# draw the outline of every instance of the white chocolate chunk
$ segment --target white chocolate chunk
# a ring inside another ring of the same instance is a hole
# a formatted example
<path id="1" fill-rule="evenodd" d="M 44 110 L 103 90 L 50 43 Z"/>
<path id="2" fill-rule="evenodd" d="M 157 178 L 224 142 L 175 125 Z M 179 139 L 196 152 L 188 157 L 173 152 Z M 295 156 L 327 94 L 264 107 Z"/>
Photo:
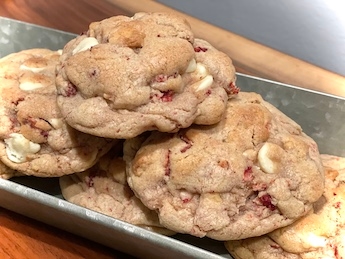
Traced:
<path id="1" fill-rule="evenodd" d="M 191 200 L 193 196 L 192 195 L 191 193 L 185 191 L 181 191 L 180 193 L 180 197 L 182 201 L 187 201 Z"/>
<path id="2" fill-rule="evenodd" d="M 316 235 L 310 232 L 306 239 L 307 244 L 311 247 L 319 248 L 320 247 L 325 247 L 327 244 L 327 238 L 325 237 Z"/>
<path id="3" fill-rule="evenodd" d="M 19 88 L 24 91 L 29 91 L 44 87 L 44 84 L 38 83 L 26 82 L 22 82 L 21 84 L 20 82 Z"/>
<path id="4" fill-rule="evenodd" d="M 12 162 L 19 163 L 25 162 L 27 158 L 27 155 L 37 153 L 40 149 L 41 148 L 39 144 L 32 142 L 24 137 L 22 134 L 16 133 L 12 133 L 11 135 L 10 133 L 10 138 L 4 140 L 4 141 L 6 145 L 6 153 L 8 157 Z"/>
<path id="5" fill-rule="evenodd" d="M 56 129 L 57 129 L 62 127 L 63 123 L 62 119 L 54 118 L 53 118 L 49 120 L 49 122 L 55 130 Z"/>
<path id="6" fill-rule="evenodd" d="M 60 49 L 56 51 L 58 52 L 57 53 L 60 55 L 62 55 L 63 51 L 64 50 Z"/>
<path id="7" fill-rule="evenodd" d="M 87 50 L 96 45 L 99 44 L 96 38 L 92 37 L 89 37 L 85 38 L 76 46 L 72 52 L 72 55 L 76 55 L 74 54 Z"/>
<path id="8" fill-rule="evenodd" d="M 213 77 L 210 75 L 207 76 L 198 82 L 197 81 L 194 85 L 194 87 L 197 92 L 200 91 L 204 90 L 210 87 L 213 83 Z"/>
<path id="9" fill-rule="evenodd" d="M 47 67 L 30 67 L 23 64 L 20 66 L 20 70 L 25 70 L 30 71 L 34 73 L 37 73 L 42 71 Z"/>
<path id="10" fill-rule="evenodd" d="M 203 64 L 199 63 L 197 63 L 196 66 L 196 71 L 195 71 L 197 75 L 200 79 L 202 79 L 209 75 L 209 74 L 206 68 Z"/>
<path id="11" fill-rule="evenodd" d="M 261 148 L 258 153 L 258 161 L 262 170 L 266 173 L 271 174 L 273 174 L 278 173 L 279 169 L 279 154 L 281 150 L 281 149 L 278 145 L 271 143 L 266 142 Z"/>
<path id="12" fill-rule="evenodd" d="M 189 64 L 186 70 L 186 73 L 190 73 L 194 72 L 197 68 L 197 64 L 195 59 L 192 59 Z"/>

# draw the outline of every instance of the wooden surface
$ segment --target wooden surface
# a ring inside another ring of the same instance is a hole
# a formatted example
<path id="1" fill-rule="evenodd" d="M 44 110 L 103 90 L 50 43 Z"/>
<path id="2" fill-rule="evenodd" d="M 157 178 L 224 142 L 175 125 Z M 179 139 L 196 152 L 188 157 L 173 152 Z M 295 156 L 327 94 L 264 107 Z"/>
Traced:
<path id="1" fill-rule="evenodd" d="M 127 15 L 130 14 L 110 2 L 103 0 L 53 0 L 0 0 L 0 16 L 11 18 L 48 27 L 64 31 L 66 31 L 78 34 L 88 29 L 88 26 L 91 22 L 101 20 L 110 16 L 123 14 Z"/>
<path id="2" fill-rule="evenodd" d="M 186 16 L 191 24 L 197 36 L 206 39 L 229 55 L 233 60 L 237 71 L 265 78 L 338 95 L 345 96 L 345 81 L 343 77 L 253 42 L 230 32 L 221 29 L 189 16 Z M 35 221 L 4 209 L 0 209 L 0 258 L 131 258 L 121 253 L 76 236 Z M 171 11 L 171 9 L 154 1 L 144 0 L 139 1 L 123 0 L 6 0 L 0 0 L 0 16 L 7 17 L 78 34 L 86 30 L 90 22 L 100 20 L 110 16 L 121 14 L 130 15 L 138 11 Z"/>
<path id="3" fill-rule="evenodd" d="M 108 259 L 115 258 L 133 258 L 119 252 L 79 237 L 20 215 L 1 208 L 0 211 L 0 258 L 5 259 L 10 258 L 27 259 L 43 258 L 47 259 L 54 258 L 76 259 L 87 258 Z"/>

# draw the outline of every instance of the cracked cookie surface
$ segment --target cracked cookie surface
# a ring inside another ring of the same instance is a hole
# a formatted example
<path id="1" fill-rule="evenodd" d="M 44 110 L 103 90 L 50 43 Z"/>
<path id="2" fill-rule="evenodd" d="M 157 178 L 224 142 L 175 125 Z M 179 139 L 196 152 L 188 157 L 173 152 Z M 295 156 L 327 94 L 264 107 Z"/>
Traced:
<path id="1" fill-rule="evenodd" d="M 321 154 L 323 164 L 325 168 L 325 187 L 324 192 L 320 199 L 313 204 L 313 209 L 309 214 L 290 225 L 274 231 L 263 236 L 235 241 L 226 241 L 225 245 L 229 252 L 237 259 L 246 259 L 250 258 L 255 259 L 309 259 L 322 258 L 337 259 L 345 257 L 345 245 L 344 241 L 345 235 L 345 207 L 344 203 L 345 199 L 345 158 L 331 155 L 327 155 Z"/>
<path id="2" fill-rule="evenodd" d="M 56 102 L 55 69 L 60 56 L 60 52 L 46 49 L 29 49 L 8 55 L 0 60 L 0 121 L 1 125 L 0 132 L 0 159 L 5 165 L 26 175 L 43 176 L 58 176 L 84 170 L 93 165 L 101 155 L 111 148 L 113 141 L 78 132 L 65 123 Z"/>
<path id="3" fill-rule="evenodd" d="M 231 240 L 261 235 L 292 223 L 310 211 L 313 203 L 322 195 L 324 176 L 317 145 L 314 141 L 303 133 L 300 126 L 264 100 L 258 94 L 240 92 L 236 98 L 229 100 L 224 118 L 217 124 L 210 126 L 200 126 L 194 125 L 175 134 L 155 132 L 125 141 L 124 148 L 124 158 L 127 164 L 128 182 L 131 188 L 146 206 L 157 211 L 163 225 L 177 232 L 186 233 L 201 237 L 206 236 L 220 240 Z"/>
<path id="4" fill-rule="evenodd" d="M 134 137 L 145 131 L 156 130 L 164 132 L 175 132 L 180 128 L 186 128 L 193 123 L 209 125 L 219 121 L 225 109 L 227 100 L 237 94 L 239 90 L 235 84 L 235 70 L 229 57 L 216 49 L 207 42 L 200 39 L 195 39 L 188 22 L 183 18 L 173 14 L 159 13 L 137 13 L 133 17 L 119 16 L 112 17 L 98 22 L 91 23 L 87 32 L 71 41 L 64 47 L 57 75 L 58 103 L 61 110 L 68 123 L 73 127 L 81 131 L 98 136 L 124 139 Z"/>

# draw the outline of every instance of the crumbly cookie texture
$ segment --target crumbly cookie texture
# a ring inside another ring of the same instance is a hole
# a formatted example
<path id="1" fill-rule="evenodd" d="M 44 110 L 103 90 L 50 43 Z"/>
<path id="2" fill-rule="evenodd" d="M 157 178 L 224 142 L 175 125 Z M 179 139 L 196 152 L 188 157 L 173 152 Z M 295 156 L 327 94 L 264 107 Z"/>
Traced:
<path id="1" fill-rule="evenodd" d="M 230 241 L 224 243 L 229 252 L 237 259 L 259 259 L 263 258 L 294 259 L 310 259 L 321 258 L 334 259 L 345 258 L 345 208 L 344 204 L 345 198 L 345 158 L 331 155 L 321 155 L 322 160 L 325 168 L 325 187 L 324 192 L 320 199 L 313 205 L 313 210 L 307 215 L 294 223 L 290 225 L 274 231 L 263 236 L 259 237 L 236 241 Z"/>
<path id="2" fill-rule="evenodd" d="M 172 230 L 201 237 L 206 236 L 219 240 L 232 240 L 261 235 L 292 223 L 310 211 L 313 203 L 322 195 L 324 183 L 324 175 L 317 144 L 302 132 L 300 126 L 264 100 L 258 94 L 240 92 L 237 97 L 229 101 L 224 117 L 218 124 L 210 126 L 199 126 L 195 125 L 174 134 L 155 132 L 125 141 L 124 148 L 124 158 L 127 164 L 128 182 L 135 193 L 148 208 L 158 211 L 161 223 Z"/>
<path id="3" fill-rule="evenodd" d="M 207 42 L 200 39 L 195 39 L 189 24 L 185 19 L 174 14 L 160 13 L 137 13 L 133 17 L 119 16 L 112 17 L 98 22 L 91 23 L 87 32 L 69 42 L 64 48 L 57 70 L 58 103 L 61 110 L 68 123 L 73 127 L 83 132 L 103 137 L 127 139 L 138 135 L 146 131 L 156 130 L 164 132 L 175 132 L 179 129 L 188 127 L 193 123 L 210 125 L 218 122 L 224 112 L 228 99 L 236 95 L 239 90 L 235 84 L 235 70 L 229 57 L 216 49 Z"/>
<path id="4" fill-rule="evenodd" d="M 136 197 L 127 184 L 125 170 L 125 163 L 121 157 L 114 156 L 111 152 L 102 157 L 96 165 L 86 171 L 60 177 L 59 181 L 63 197 L 70 202 L 115 218 L 141 227 L 152 231 L 171 236 L 174 232 L 165 228 L 160 225 L 156 211 L 150 210 L 143 205 L 140 200 Z"/>
<path id="5" fill-rule="evenodd" d="M 24 174 L 38 176 L 59 176 L 85 170 L 97 162 L 98 158 L 110 149 L 114 141 L 78 132 L 66 123 L 59 110 L 56 99 L 57 93 L 55 83 L 55 71 L 61 52 L 44 49 L 30 49 L 11 54 L 0 60 L 0 141 L 0 160 L 8 167 Z"/>

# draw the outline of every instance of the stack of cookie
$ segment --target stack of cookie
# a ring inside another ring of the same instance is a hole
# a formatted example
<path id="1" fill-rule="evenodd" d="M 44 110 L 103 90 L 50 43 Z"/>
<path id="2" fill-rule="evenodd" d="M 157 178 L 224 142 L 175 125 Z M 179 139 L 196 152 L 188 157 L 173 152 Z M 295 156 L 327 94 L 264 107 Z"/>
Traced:
<path id="1" fill-rule="evenodd" d="M 324 193 L 324 169 L 316 142 L 304 133 L 299 125 L 254 93 L 239 92 L 231 59 L 204 40 L 195 38 L 188 22 L 175 14 L 159 13 L 137 13 L 133 17 L 117 16 L 90 24 L 88 31 L 68 42 L 61 52 L 40 49 L 28 50 L 12 54 L 0 60 L 1 106 L 0 159 L 4 168 L 0 173 L 3 178 L 19 175 L 31 175 L 39 177 L 60 177 L 61 191 L 66 200 L 130 223 L 167 235 L 182 233 L 229 242 L 260 236 L 293 224 L 311 212 Z"/>
<path id="2" fill-rule="evenodd" d="M 69 126 L 61 113 L 56 101 L 57 93 L 55 82 L 55 71 L 61 52 L 43 49 L 31 49 L 8 55 L 0 60 L 0 139 L 0 160 L 4 169 L 0 174 L 5 179 L 17 174 L 31 175 L 40 177 L 55 176 L 55 177 L 85 170 L 96 163 L 98 159 L 110 150 L 116 140 L 103 138 L 83 133 Z"/>

